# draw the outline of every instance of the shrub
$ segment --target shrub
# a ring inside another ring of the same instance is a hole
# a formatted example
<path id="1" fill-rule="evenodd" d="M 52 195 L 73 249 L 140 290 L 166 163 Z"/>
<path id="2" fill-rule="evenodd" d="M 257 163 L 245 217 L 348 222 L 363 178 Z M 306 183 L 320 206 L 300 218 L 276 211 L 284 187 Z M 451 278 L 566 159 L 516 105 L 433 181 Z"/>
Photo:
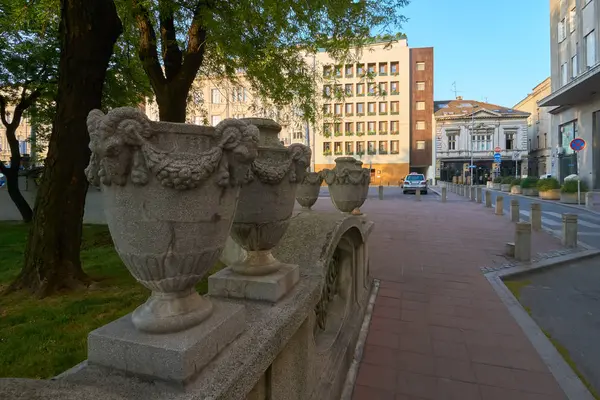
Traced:
<path id="1" fill-rule="evenodd" d="M 514 179 L 513 177 L 503 177 L 501 183 L 504 184 L 512 184 L 512 183 Z"/>
<path id="2" fill-rule="evenodd" d="M 522 181 L 520 178 L 515 178 L 511 183 L 511 187 L 514 186 L 520 186 Z"/>
<path id="3" fill-rule="evenodd" d="M 500 184 L 502 182 L 502 178 L 500 177 L 496 177 L 493 179 L 493 183 Z"/>
<path id="4" fill-rule="evenodd" d="M 538 178 L 532 177 L 528 177 L 521 180 L 521 187 L 524 188 L 535 188 L 538 181 Z"/>
<path id="5" fill-rule="evenodd" d="M 558 180 L 554 178 L 544 178 L 546 179 L 542 179 L 537 182 L 537 187 L 540 192 L 548 191 L 551 190 L 556 189 L 560 189 L 560 184 Z"/>
<path id="6" fill-rule="evenodd" d="M 563 193 L 577 193 L 578 189 L 578 187 L 577 180 L 569 180 L 565 181 L 561 189 L 562 194 Z M 584 181 L 580 181 L 580 191 L 583 192 L 587 192 L 588 190 L 586 183 Z"/>

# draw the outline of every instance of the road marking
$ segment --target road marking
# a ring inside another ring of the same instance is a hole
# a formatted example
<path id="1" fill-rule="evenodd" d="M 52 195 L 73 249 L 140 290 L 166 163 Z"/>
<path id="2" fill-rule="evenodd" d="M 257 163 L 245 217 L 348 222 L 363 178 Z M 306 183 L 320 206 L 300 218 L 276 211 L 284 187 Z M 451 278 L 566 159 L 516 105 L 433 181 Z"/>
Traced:
<path id="1" fill-rule="evenodd" d="M 600 228 L 600 225 L 588 222 L 584 220 L 584 218 L 588 219 L 588 215 L 584 216 L 578 215 L 578 225 L 579 225 L 590 228 L 596 228 L 594 229 Z M 562 221 L 562 214 L 557 213 L 555 212 L 543 211 L 543 213 L 554 216 L 561 219 Z"/>
<path id="2" fill-rule="evenodd" d="M 541 219 L 542 221 L 542 225 L 555 226 L 561 226 L 562 224 L 562 222 L 561 221 L 557 221 L 547 218 L 542 217 Z M 529 220 L 530 218 L 530 212 L 528 211 L 520 210 L 520 214 L 526 216 Z"/>

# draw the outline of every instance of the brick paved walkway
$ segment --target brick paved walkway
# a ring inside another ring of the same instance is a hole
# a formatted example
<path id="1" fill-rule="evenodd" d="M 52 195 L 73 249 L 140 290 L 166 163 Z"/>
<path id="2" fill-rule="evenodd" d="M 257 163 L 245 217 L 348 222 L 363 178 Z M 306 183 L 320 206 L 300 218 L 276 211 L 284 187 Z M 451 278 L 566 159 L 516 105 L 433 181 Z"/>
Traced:
<path id="1" fill-rule="evenodd" d="M 353 396 L 355 400 L 373 400 L 384 399 L 407 400 L 427 399 L 434 400 L 513 400 L 532 399 L 556 400 L 566 398 L 535 350 L 480 271 L 480 267 L 507 262 L 502 255 L 505 242 L 513 240 L 514 226 L 507 217 L 495 216 L 492 210 L 449 193 L 449 203 L 442 204 L 433 196 L 425 196 L 422 202 L 407 200 L 369 200 L 362 210 L 377 224 L 370 240 L 371 272 L 381 283 Z M 559 240 L 542 233 L 533 235 L 533 253 L 546 252 L 560 248 Z"/>

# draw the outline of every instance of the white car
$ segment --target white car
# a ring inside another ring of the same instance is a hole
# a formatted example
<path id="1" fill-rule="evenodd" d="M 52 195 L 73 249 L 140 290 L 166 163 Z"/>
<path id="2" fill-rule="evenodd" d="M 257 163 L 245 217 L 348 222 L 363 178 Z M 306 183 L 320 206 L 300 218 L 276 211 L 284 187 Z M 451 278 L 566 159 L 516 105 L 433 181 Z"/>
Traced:
<path id="1" fill-rule="evenodd" d="M 427 181 L 424 175 L 413 172 L 406 176 L 404 182 L 402 186 L 403 194 L 412 193 L 416 194 L 417 190 L 419 190 L 421 194 L 427 194 L 428 190 Z"/>

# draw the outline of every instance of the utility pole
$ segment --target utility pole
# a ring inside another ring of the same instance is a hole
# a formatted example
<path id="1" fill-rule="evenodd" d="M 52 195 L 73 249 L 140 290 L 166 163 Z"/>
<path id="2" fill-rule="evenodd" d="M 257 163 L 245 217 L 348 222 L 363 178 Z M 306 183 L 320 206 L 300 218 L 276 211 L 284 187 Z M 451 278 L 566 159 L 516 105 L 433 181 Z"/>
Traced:
<path id="1" fill-rule="evenodd" d="M 477 105 L 473 105 L 472 118 L 472 125 L 470 137 L 471 158 L 471 162 L 469 166 L 470 178 L 470 186 L 473 186 L 474 164 L 474 159 L 473 138 L 475 125 L 474 120 L 475 110 L 478 106 Z"/>

